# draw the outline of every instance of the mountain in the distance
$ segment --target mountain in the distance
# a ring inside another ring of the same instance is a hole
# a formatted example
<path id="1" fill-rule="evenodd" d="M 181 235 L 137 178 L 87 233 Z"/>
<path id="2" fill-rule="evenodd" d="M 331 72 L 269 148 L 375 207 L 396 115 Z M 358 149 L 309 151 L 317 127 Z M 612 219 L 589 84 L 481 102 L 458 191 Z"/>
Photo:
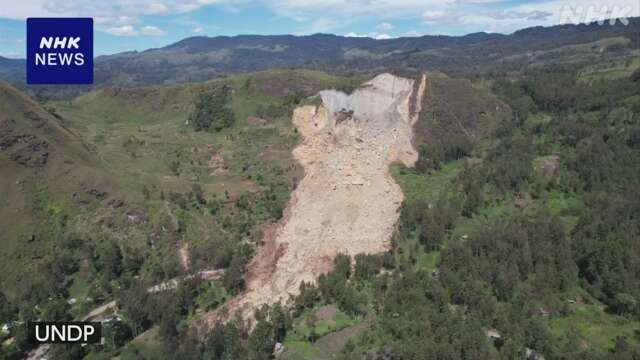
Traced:
<path id="1" fill-rule="evenodd" d="M 0 78 L 7 81 L 12 82 L 24 81 L 25 75 L 25 59 L 18 59 L 8 58 L 0 56 Z"/>
<path id="2" fill-rule="evenodd" d="M 250 35 L 206 37 L 202 36 L 187 38 L 165 47 L 139 52 L 135 51 L 97 57 L 95 61 L 95 86 L 135 86 L 203 81 L 228 75 L 278 68 L 308 68 L 343 74 L 347 73 L 402 69 L 403 71 L 422 70 L 437 70 L 449 72 L 488 70 L 503 68 L 505 63 L 515 66 L 521 65 L 522 57 L 537 51 L 546 51 L 569 45 L 592 43 L 609 38 L 627 38 L 627 48 L 632 49 L 640 47 L 640 18 L 630 18 L 627 26 L 618 21 L 613 25 L 586 24 L 528 28 L 509 35 L 482 33 L 476 33 L 463 36 L 436 36 L 408 37 L 380 40 L 363 37 L 348 37 L 326 34 L 318 34 L 306 36 L 278 35 L 268 36 Z M 24 84 L 24 60 L 4 59 L 0 60 L 0 77 L 33 93 L 46 92 L 46 87 L 28 89 Z M 57 86 L 57 95 L 84 91 L 89 87 L 69 87 L 63 91 Z"/>

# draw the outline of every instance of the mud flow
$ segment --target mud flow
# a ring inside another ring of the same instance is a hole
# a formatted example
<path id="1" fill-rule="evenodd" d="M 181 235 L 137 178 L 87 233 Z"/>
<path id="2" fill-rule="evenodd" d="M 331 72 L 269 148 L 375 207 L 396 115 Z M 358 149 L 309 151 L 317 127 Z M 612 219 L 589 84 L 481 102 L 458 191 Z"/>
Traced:
<path id="1" fill-rule="evenodd" d="M 285 302 L 292 295 L 297 294 L 301 282 L 314 282 L 319 275 L 330 270 L 337 254 L 380 253 L 388 249 L 403 197 L 401 190 L 389 173 L 389 165 L 397 160 L 411 167 L 417 159 L 417 154 L 412 145 L 412 128 L 420 110 L 426 79 L 423 75 L 418 84 L 413 80 L 382 73 L 363 85 L 351 95 L 332 90 L 321 91 L 322 106 L 301 106 L 294 111 L 293 122 L 302 136 L 302 142 L 294 151 L 294 156 L 304 167 L 305 175 L 294 192 L 280 223 L 265 236 L 264 243 L 250 264 L 246 278 L 247 290 L 225 306 L 229 313 L 240 311 L 244 318 L 250 318 L 254 309 L 263 304 L 272 304 L 279 301 Z M 219 320 L 219 312 L 208 315 L 209 322 Z"/>

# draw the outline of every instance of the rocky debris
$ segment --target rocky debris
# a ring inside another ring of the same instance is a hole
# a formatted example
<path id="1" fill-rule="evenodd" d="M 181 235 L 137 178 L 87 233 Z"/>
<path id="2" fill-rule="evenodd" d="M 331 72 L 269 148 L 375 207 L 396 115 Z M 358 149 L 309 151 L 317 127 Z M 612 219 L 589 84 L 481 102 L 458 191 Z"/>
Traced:
<path id="1" fill-rule="evenodd" d="M 274 345 L 274 349 L 273 354 L 276 356 L 280 355 L 284 350 L 284 346 L 282 343 L 278 342 Z"/>
<path id="2" fill-rule="evenodd" d="M 30 167 L 41 167 L 47 164 L 49 153 L 49 144 L 44 140 L 40 139 L 34 135 L 30 134 L 26 134 L 14 135 L 10 133 L 0 135 L 0 151 L 8 151 L 10 159 L 22 165 Z"/>
<path id="3" fill-rule="evenodd" d="M 419 157 L 412 144 L 413 126 L 419 113 L 426 82 L 424 76 L 418 86 L 414 86 L 414 80 L 397 77 L 390 74 L 381 74 L 350 95 L 333 90 L 319 92 L 324 103 L 320 106 L 308 105 L 295 108 L 292 121 L 304 140 L 293 152 L 294 157 L 304 167 L 305 175 L 296 188 L 285 211 L 285 215 L 272 234 L 265 235 L 264 245 L 250 263 L 245 279 L 248 291 L 228 303 L 225 309 L 212 313 L 206 318 L 212 323 L 238 310 L 244 318 L 250 318 L 255 308 L 263 304 L 271 304 L 297 294 L 301 282 L 314 282 L 318 275 L 331 270 L 335 256 L 341 253 L 353 256 L 360 253 L 379 253 L 388 250 L 404 195 L 389 173 L 389 164 L 399 161 L 411 167 Z M 338 122 L 337 118 L 344 109 L 353 120 Z M 414 99 L 415 105 L 410 107 L 410 99 Z M 412 97 L 414 91 L 420 92 Z"/>
<path id="4" fill-rule="evenodd" d="M 122 208 L 121 207 L 125 204 L 123 200 L 117 199 L 113 199 L 108 202 L 108 205 L 114 209 Z"/>
<path id="5" fill-rule="evenodd" d="M 212 155 L 211 156 L 207 163 L 209 168 L 213 171 L 212 175 L 215 174 L 220 173 L 225 171 L 225 163 L 224 158 L 221 153 L 216 153 Z"/>
<path id="6" fill-rule="evenodd" d="M 485 333 L 488 338 L 495 339 L 501 339 L 501 336 L 499 332 L 495 329 L 487 329 L 485 332 Z"/>
<path id="7" fill-rule="evenodd" d="M 335 115 L 336 117 L 336 125 L 338 125 L 348 119 L 352 118 L 353 114 L 353 110 L 348 111 L 344 109 L 342 109 Z"/>
<path id="8" fill-rule="evenodd" d="M 22 135 L 10 136 L 6 136 L 1 139 L 0 140 L 0 150 L 5 150 L 17 144 L 29 143 L 35 140 L 37 138 L 33 135 L 28 134 L 24 134 Z"/>
<path id="9" fill-rule="evenodd" d="M 133 211 L 126 213 L 127 220 L 130 225 L 140 225 L 146 222 L 146 216 L 142 213 Z"/>
<path id="10" fill-rule="evenodd" d="M 47 164 L 49 153 L 45 152 L 37 154 L 27 154 L 16 152 L 10 156 L 11 160 L 15 161 L 15 162 L 25 166 L 32 167 L 41 167 Z"/>

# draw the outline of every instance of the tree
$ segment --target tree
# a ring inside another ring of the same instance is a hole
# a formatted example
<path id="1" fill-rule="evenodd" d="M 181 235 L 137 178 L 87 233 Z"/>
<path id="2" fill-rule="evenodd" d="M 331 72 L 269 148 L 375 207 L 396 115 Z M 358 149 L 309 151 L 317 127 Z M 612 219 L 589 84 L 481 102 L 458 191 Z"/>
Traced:
<path id="1" fill-rule="evenodd" d="M 270 319 L 273 324 L 273 328 L 275 341 L 279 342 L 283 342 L 285 338 L 287 333 L 287 329 L 290 325 L 290 321 L 285 311 L 279 302 L 272 306 Z"/>
<path id="2" fill-rule="evenodd" d="M 7 298 L 3 292 L 0 292 L 0 324 L 3 324 L 12 320 L 16 318 L 17 309 Z"/>
<path id="3" fill-rule="evenodd" d="M 231 94 L 231 90 L 228 86 L 223 86 L 212 90 L 200 92 L 194 102 L 194 109 L 188 119 L 196 131 L 207 131 L 211 129 L 217 131 L 231 127 L 235 121 L 235 117 L 229 105 Z"/>
<path id="4" fill-rule="evenodd" d="M 640 67 L 633 72 L 631 76 L 631 80 L 635 82 L 640 82 Z"/>
<path id="5" fill-rule="evenodd" d="M 206 203 L 206 201 L 204 197 L 204 193 L 202 188 L 200 184 L 198 183 L 193 183 L 192 186 L 192 192 L 197 203 L 201 205 L 207 204 Z"/>
<path id="6" fill-rule="evenodd" d="M 58 344 L 51 347 L 51 351 L 47 354 L 49 359 L 56 360 L 78 360 L 82 359 L 86 356 L 86 352 L 84 348 L 79 344 Z"/>
<path id="7" fill-rule="evenodd" d="M 106 279 L 109 280 L 118 278 L 122 272 L 122 254 L 118 245 L 113 241 L 106 240 L 104 241 L 96 247 L 94 264 L 95 272 Z"/>
<path id="8" fill-rule="evenodd" d="M 276 342 L 273 331 L 273 325 L 267 318 L 268 308 L 265 306 L 257 311 L 255 316 L 256 320 L 256 325 L 251 334 L 248 341 L 249 359 L 256 360 L 266 360 L 270 358 Z"/>
<path id="9" fill-rule="evenodd" d="M 103 325 L 105 344 L 108 348 L 116 349 L 121 347 L 125 345 L 132 337 L 132 333 L 130 328 L 124 322 L 120 321 L 112 321 Z"/>
<path id="10" fill-rule="evenodd" d="M 174 343 L 178 337 L 179 333 L 178 334 L 177 324 L 179 319 L 176 313 L 175 309 L 163 309 L 159 325 L 159 334 L 164 341 L 168 343 Z"/>
<path id="11" fill-rule="evenodd" d="M 149 298 L 146 288 L 142 282 L 135 281 L 130 284 L 129 288 L 122 290 L 117 293 L 117 302 L 122 312 L 124 318 L 132 330 L 134 336 L 136 336 L 148 329 L 151 324 L 150 308 L 151 310 L 154 306 L 151 302 L 153 298 Z"/>
<path id="12" fill-rule="evenodd" d="M 236 294 L 244 288 L 244 275 L 245 267 L 250 257 L 251 251 L 250 246 L 245 244 L 236 249 L 229 265 L 225 272 L 223 279 L 223 285 L 231 294 Z"/>
<path id="13" fill-rule="evenodd" d="M 625 293 L 620 293 L 616 295 L 614 302 L 614 308 L 616 312 L 620 315 L 624 315 L 633 314 L 638 312 L 638 303 L 636 299 L 632 295 Z"/>
<path id="14" fill-rule="evenodd" d="M 382 257 L 378 255 L 362 254 L 357 254 L 355 257 L 355 265 L 354 278 L 358 280 L 368 280 L 378 274 L 382 266 Z"/>

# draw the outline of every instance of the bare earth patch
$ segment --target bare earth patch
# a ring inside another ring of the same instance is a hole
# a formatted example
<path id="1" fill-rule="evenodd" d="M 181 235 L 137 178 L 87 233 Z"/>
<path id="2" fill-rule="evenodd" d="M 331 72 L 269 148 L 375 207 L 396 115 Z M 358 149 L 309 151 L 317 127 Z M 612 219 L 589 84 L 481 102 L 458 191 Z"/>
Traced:
<path id="1" fill-rule="evenodd" d="M 401 190 L 389 173 L 389 164 L 399 161 L 411 167 L 417 159 L 417 154 L 412 145 L 413 124 L 417 119 L 427 79 L 423 76 L 419 84 L 415 84 L 414 80 L 397 77 L 390 74 L 381 74 L 358 89 L 351 95 L 331 90 L 320 92 L 324 104 L 320 106 L 307 105 L 294 110 L 293 121 L 304 140 L 292 153 L 304 168 L 305 175 L 294 192 L 285 212 L 285 216 L 274 230 L 265 234 L 264 244 L 250 263 L 246 279 L 247 290 L 224 307 L 231 313 L 239 311 L 244 319 L 249 319 L 257 306 L 283 301 L 298 293 L 301 282 L 314 282 L 319 275 L 330 270 L 337 254 L 342 253 L 353 256 L 359 253 L 380 253 L 388 249 L 391 236 L 399 216 L 398 210 L 403 198 Z M 223 318 L 220 311 L 207 315 L 209 323 Z"/>

